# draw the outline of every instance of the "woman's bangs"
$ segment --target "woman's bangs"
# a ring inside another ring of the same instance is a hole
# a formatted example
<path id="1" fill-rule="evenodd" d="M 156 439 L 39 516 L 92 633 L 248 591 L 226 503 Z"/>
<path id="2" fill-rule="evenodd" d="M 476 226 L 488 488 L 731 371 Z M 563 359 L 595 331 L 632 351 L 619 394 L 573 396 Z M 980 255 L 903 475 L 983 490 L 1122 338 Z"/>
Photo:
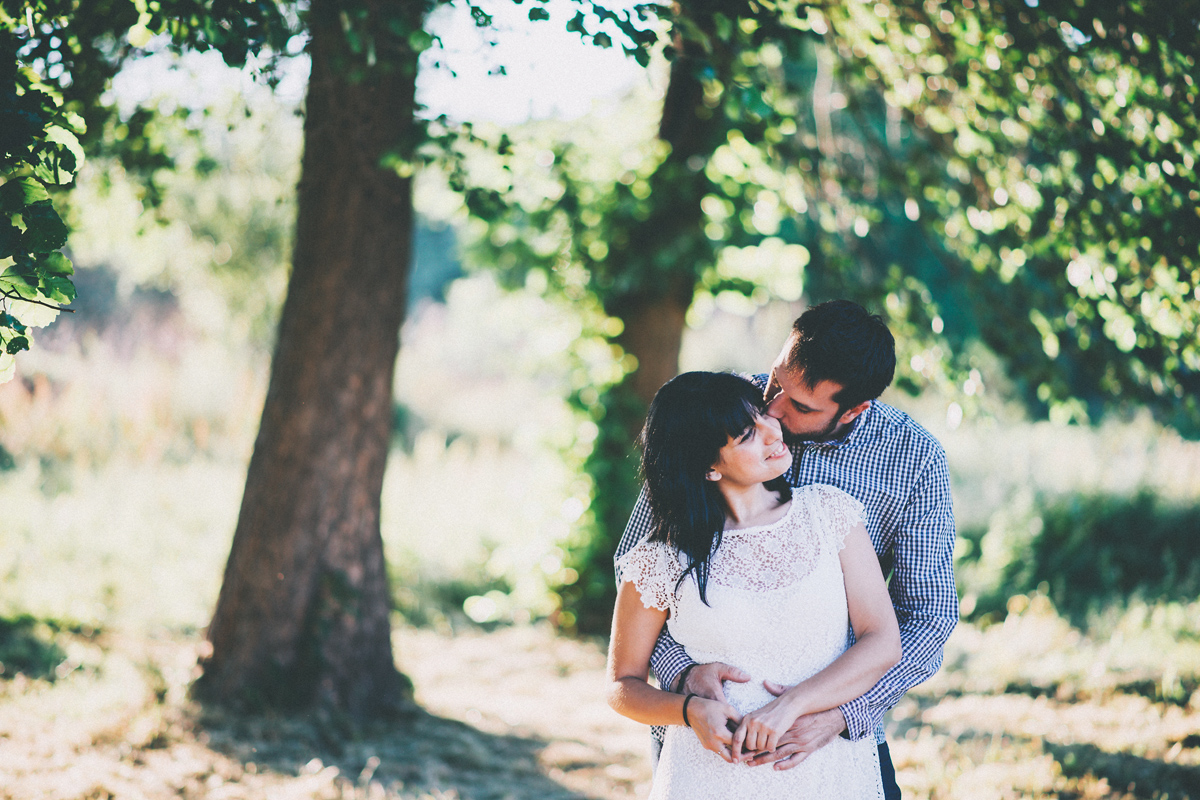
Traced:
<path id="1" fill-rule="evenodd" d="M 739 439 L 754 426 L 759 416 L 763 413 L 761 408 L 752 395 L 735 398 L 731 398 L 731 402 L 724 408 L 719 410 L 714 409 L 717 425 L 729 439 Z"/>

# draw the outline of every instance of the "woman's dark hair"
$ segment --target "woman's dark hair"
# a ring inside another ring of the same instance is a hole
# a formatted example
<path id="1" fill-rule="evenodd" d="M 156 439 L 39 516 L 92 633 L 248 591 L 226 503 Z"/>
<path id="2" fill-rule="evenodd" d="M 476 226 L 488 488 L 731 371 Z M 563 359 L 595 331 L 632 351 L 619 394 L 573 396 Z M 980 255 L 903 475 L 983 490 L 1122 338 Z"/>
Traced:
<path id="1" fill-rule="evenodd" d="M 726 520 L 724 501 L 716 483 L 705 478 L 730 438 L 740 438 L 766 410 L 761 391 L 753 383 L 729 373 L 691 372 L 674 377 L 660 388 L 652 402 L 640 437 L 643 451 L 641 466 L 651 513 L 650 541 L 663 541 L 686 556 L 688 564 L 675 589 L 694 571 L 701 600 L 707 604 L 706 591 L 710 560 L 719 545 Z M 791 497 L 791 489 L 782 475 L 764 484 L 785 500 Z"/>

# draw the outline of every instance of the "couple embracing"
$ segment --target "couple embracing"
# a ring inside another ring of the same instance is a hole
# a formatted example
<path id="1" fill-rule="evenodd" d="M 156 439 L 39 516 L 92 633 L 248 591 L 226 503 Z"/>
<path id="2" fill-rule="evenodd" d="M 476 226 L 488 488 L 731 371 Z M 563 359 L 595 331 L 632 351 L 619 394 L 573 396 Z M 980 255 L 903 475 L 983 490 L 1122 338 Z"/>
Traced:
<path id="1" fill-rule="evenodd" d="M 662 386 L 651 405 L 642 435 L 644 487 L 616 554 L 618 590 L 609 655 L 610 705 L 625 716 L 652 725 L 658 754 L 651 798 L 896 798 L 900 796 L 883 731 L 882 718 L 907 691 L 939 669 L 944 643 L 958 620 L 958 604 L 952 570 L 954 527 L 945 453 L 935 439 L 906 415 L 876 399 L 894 377 L 894 339 L 881 319 L 847 300 L 813 306 L 798 319 L 770 373 L 750 381 L 724 373 L 684 373 Z M 647 682 L 652 669 L 663 690 Z"/>

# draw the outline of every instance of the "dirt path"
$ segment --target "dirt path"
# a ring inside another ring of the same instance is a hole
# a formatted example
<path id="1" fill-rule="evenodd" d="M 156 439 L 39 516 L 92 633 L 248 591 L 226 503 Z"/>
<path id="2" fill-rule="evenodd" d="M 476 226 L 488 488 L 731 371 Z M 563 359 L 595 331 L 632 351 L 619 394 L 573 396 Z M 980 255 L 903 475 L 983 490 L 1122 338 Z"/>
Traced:
<path id="1" fill-rule="evenodd" d="M 529 627 L 446 636 L 407 628 L 396 633 L 401 665 L 417 685 L 417 696 L 425 711 L 405 720 L 355 732 L 328 718 L 235 717 L 187 702 L 186 686 L 193 674 L 198 641 L 115 639 L 75 656 L 76 672 L 52 685 L 18 680 L 0 688 L 0 798 L 60 800 L 126 798 L 211 798 L 215 800 L 311 798 L 519 800 L 644 797 L 649 781 L 646 729 L 613 714 L 603 702 L 603 655 L 598 645 L 555 638 L 547 628 Z"/>
<path id="2" fill-rule="evenodd" d="M 623 800 L 647 795 L 649 778 L 647 729 L 611 713 L 603 699 L 604 654 L 599 644 L 556 638 L 549 628 L 533 626 L 446 634 L 402 628 L 395 635 L 400 666 L 413 679 L 422 711 L 403 720 L 356 731 L 326 717 L 231 716 L 187 701 L 186 688 L 194 674 L 199 641 L 127 637 L 75 643 L 67 663 L 74 671 L 52 684 L 22 680 L 0 681 L 0 800 L 168 800 L 334 799 L 345 800 Z M 906 799 L 972 800 L 1120 798 L 1124 800 L 1200 799 L 1200 690 L 1189 699 L 1161 699 L 1161 678 L 1103 665 L 1110 646 L 1075 642 L 1072 657 L 1089 656 L 1082 671 L 1063 665 L 1061 621 L 1032 615 L 993 627 L 985 634 L 964 624 L 947 649 L 947 667 L 893 710 L 889 738 Z"/>

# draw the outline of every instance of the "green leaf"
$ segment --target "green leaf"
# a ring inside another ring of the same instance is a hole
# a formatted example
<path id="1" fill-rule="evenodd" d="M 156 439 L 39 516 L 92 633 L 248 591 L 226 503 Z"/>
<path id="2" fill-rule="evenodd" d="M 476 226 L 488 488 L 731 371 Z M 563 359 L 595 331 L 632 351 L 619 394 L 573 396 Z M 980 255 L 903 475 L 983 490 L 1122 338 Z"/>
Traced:
<path id="1" fill-rule="evenodd" d="M 45 253 L 56 250 L 66 244 L 68 233 L 67 228 L 49 201 L 44 201 L 27 207 L 22 215 L 26 226 L 24 241 L 29 251 Z"/>
<path id="2" fill-rule="evenodd" d="M 10 305 L 11 312 L 22 320 L 22 323 L 30 327 L 44 328 L 56 319 L 60 313 L 59 308 L 18 300 L 13 300 Z M 36 298 L 37 291 L 29 288 L 26 293 Z"/>
<path id="3" fill-rule="evenodd" d="M 15 317 L 4 312 L 0 312 L 0 327 L 11 329 L 19 334 L 23 334 L 27 331 L 27 327 L 23 324 Z"/>
<path id="4" fill-rule="evenodd" d="M 72 262 L 64 255 L 61 252 L 55 251 L 49 254 L 42 262 L 42 267 L 45 272 L 52 275 L 57 275 L 68 276 L 74 273 Z"/>
<path id="5" fill-rule="evenodd" d="M 21 231 L 7 219 L 0 218 L 0 259 L 9 258 L 21 251 Z"/>
<path id="6" fill-rule="evenodd" d="M 0 186 L 0 212 L 11 214 L 20 212 L 28 205 L 50 199 L 46 190 L 40 182 L 32 178 L 21 178 L 19 179 L 11 180 Z"/>
<path id="7" fill-rule="evenodd" d="M 29 349 L 29 340 L 24 336 L 18 335 L 9 340 L 5 349 L 9 355 L 13 355 L 21 351 Z"/>
<path id="8" fill-rule="evenodd" d="M 408 34 L 408 42 L 413 51 L 418 52 L 423 52 L 431 47 L 434 42 L 434 37 L 423 29 L 419 29 Z"/>
<path id="9" fill-rule="evenodd" d="M 24 267 L 16 265 L 10 267 L 0 274 L 0 288 L 5 288 L 5 284 L 12 289 L 17 289 L 23 287 L 34 288 L 37 280 L 36 273 L 28 268 L 28 263 Z"/>
<path id="10" fill-rule="evenodd" d="M 528 15 L 529 20 L 533 21 L 550 20 L 550 13 L 544 8 L 540 7 L 534 7 L 529 10 Z"/>
<path id="11" fill-rule="evenodd" d="M 581 12 L 577 12 L 577 14 L 567 23 L 566 28 L 567 31 L 581 34 L 581 35 L 586 33 L 585 22 L 585 15 Z"/>
<path id="12" fill-rule="evenodd" d="M 610 48 L 613 43 L 611 38 L 607 33 L 599 32 L 593 38 L 594 44 L 602 48 Z"/>
<path id="13" fill-rule="evenodd" d="M 53 301 L 61 303 L 69 303 L 75 299 L 76 295 L 75 287 L 67 277 L 51 276 L 43 280 L 40 287 L 45 295 Z"/>

